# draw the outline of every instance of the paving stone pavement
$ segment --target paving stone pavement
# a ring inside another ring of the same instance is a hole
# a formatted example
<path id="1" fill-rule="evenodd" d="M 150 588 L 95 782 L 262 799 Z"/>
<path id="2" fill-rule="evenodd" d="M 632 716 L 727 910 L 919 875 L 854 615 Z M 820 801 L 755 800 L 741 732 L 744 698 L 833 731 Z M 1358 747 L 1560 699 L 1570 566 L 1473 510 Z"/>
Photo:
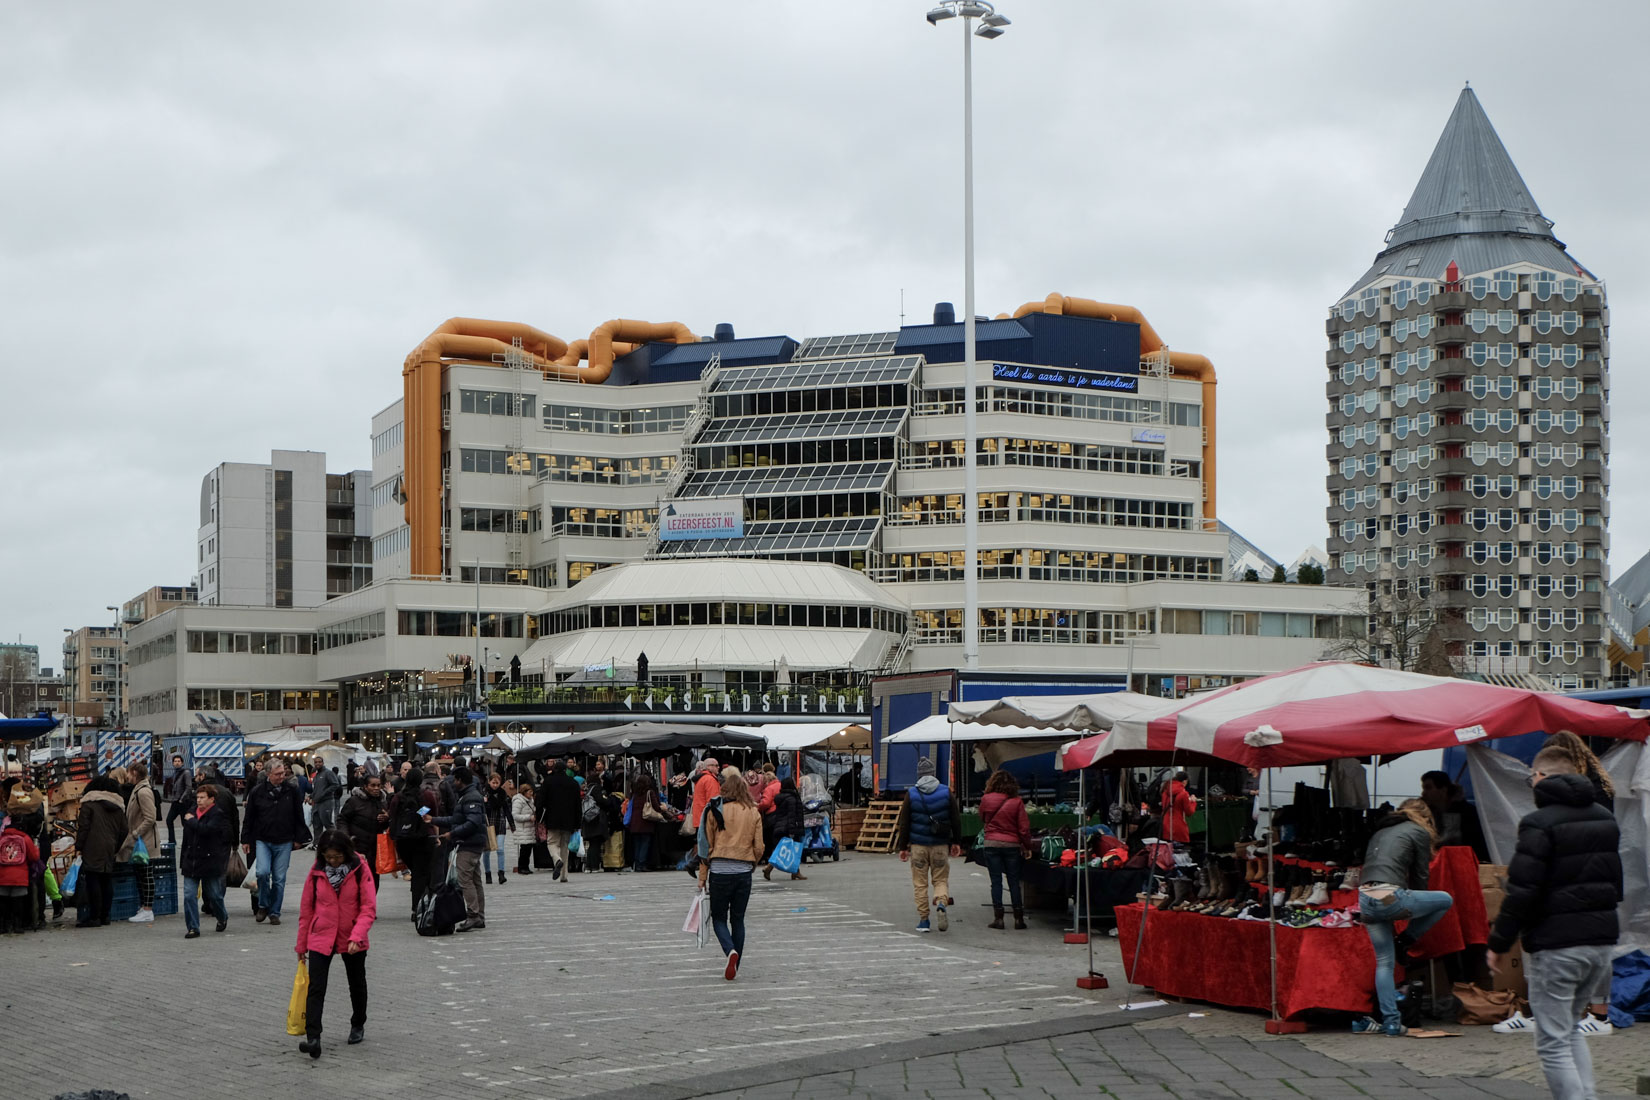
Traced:
<path id="1" fill-rule="evenodd" d="M 1339 1032 L 1280 1042 L 1261 1035 L 1260 1017 L 1181 1005 L 1128 1015 L 1117 1010 L 1126 996 L 1116 943 L 1097 942 L 1096 965 L 1113 979 L 1108 990 L 1077 991 L 1087 949 L 1061 944 L 1057 916 L 1033 915 L 1029 933 L 985 929 L 985 878 L 954 866 L 952 931 L 919 937 L 912 930 L 908 870 L 894 858 L 847 855 L 838 863 L 807 868 L 808 880 L 755 884 L 746 965 L 734 984 L 721 980 L 721 956 L 680 931 L 692 884 L 685 874 L 575 876 L 569 885 L 552 884 L 545 874 L 487 889 L 488 929 L 455 938 L 420 939 L 408 921 L 406 883 L 387 879 L 369 958 L 368 1042 L 344 1046 L 348 1004 L 337 971 L 318 1063 L 283 1033 L 294 966 L 295 906 L 280 929 L 251 921 L 246 891 L 232 891 L 230 930 L 184 942 L 181 920 L 0 938 L 0 1100 L 42 1100 L 60 1091 L 100 1087 L 171 1100 L 197 1067 L 224 1067 L 212 1080 L 245 1097 L 290 1097 L 295 1089 L 419 1099 L 479 1095 L 564 1098 L 642 1087 L 637 1093 L 663 1100 L 760 1083 L 785 1095 L 844 1095 L 859 1086 L 843 1073 L 891 1073 L 887 1066 L 923 1059 L 897 1090 L 878 1076 L 857 1093 L 906 1090 L 906 1082 L 936 1095 L 986 1096 L 974 1083 L 1003 1083 L 1017 1070 L 1050 1095 L 1234 1095 L 1169 1073 L 1189 1065 L 1218 1067 L 1226 1052 L 1259 1066 L 1289 1065 L 1274 1049 L 1335 1060 L 1324 1084 L 1374 1078 L 1382 1060 L 1403 1060 L 1405 1075 L 1527 1071 L 1534 1064 L 1528 1039 L 1488 1037 L 1488 1029 L 1437 1045 L 1352 1038 Z M 1603 1070 L 1618 1052 L 1644 1072 L 1650 1027 L 1594 1044 Z M 1484 1095 L 1397 1087 L 1393 1099 Z M 1190 1042 L 1216 1053 L 1145 1054 Z M 1069 1054 L 1087 1077 L 1052 1068 Z M 1608 1078 L 1616 1091 L 1631 1091 L 1632 1073 Z M 291 882 L 308 871 L 309 856 L 294 859 Z"/>

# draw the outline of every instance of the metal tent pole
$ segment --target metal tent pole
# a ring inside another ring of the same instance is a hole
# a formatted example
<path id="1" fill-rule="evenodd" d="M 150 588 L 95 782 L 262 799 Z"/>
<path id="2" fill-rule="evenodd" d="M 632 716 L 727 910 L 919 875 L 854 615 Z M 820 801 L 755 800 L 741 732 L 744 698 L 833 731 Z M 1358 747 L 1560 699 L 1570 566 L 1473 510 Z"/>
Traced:
<path id="1" fill-rule="evenodd" d="M 1277 842 L 1277 833 L 1273 803 L 1273 769 L 1269 765 L 1266 770 L 1267 774 L 1268 827 L 1267 846 L 1267 899 L 1270 958 L 1271 1018 L 1265 1023 L 1265 1030 L 1271 1034 L 1303 1033 L 1306 1029 L 1306 1023 L 1299 1021 L 1287 1021 L 1280 1018 L 1278 1004 L 1277 914 L 1273 901 L 1275 894 L 1275 861 Z"/>

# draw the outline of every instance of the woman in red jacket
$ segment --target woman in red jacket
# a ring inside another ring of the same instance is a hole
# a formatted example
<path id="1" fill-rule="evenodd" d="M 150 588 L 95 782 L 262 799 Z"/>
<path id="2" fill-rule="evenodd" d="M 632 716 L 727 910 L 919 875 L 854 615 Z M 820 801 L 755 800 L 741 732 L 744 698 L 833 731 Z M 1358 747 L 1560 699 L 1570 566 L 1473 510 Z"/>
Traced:
<path id="1" fill-rule="evenodd" d="M 365 858 L 357 855 L 347 833 L 328 829 L 318 840 L 319 853 L 302 891 L 296 952 L 301 960 L 307 957 L 309 984 L 306 1011 L 306 1038 L 298 1047 L 315 1059 L 319 1059 L 321 1026 L 330 965 L 334 954 L 342 954 L 352 1005 L 351 1028 L 347 1042 L 354 1044 L 363 1041 L 367 1002 L 365 956 L 368 949 L 368 933 L 376 915 L 376 895 L 371 870 Z"/>
<path id="2" fill-rule="evenodd" d="M 989 874 L 994 918 L 988 928 L 1004 929 L 1002 887 L 1005 876 L 1008 882 L 1016 929 L 1025 930 L 1020 876 L 1022 860 L 1030 855 L 1032 843 L 1029 819 L 1015 778 L 1005 770 L 999 769 L 989 777 L 980 807 L 980 816 L 984 833 L 983 849 Z"/>
<path id="3" fill-rule="evenodd" d="M 1188 844 L 1190 839 L 1186 817 L 1197 810 L 1197 800 L 1187 791 L 1188 774 L 1180 770 L 1163 789 L 1160 802 L 1162 813 L 1162 836 L 1176 844 Z"/>

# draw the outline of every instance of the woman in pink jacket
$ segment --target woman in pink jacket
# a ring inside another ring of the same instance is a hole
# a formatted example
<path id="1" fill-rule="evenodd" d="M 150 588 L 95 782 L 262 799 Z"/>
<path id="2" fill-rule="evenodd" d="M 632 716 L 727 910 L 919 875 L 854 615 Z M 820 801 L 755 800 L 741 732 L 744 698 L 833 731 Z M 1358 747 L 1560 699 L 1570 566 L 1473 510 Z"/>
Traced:
<path id="1" fill-rule="evenodd" d="M 330 965 L 335 954 L 342 954 L 352 1005 L 351 1026 L 348 1041 L 351 1045 L 363 1041 L 367 1002 L 365 958 L 368 947 L 368 932 L 376 917 L 376 895 L 371 870 L 365 858 L 357 855 L 347 833 L 328 829 L 316 842 L 320 852 L 302 889 L 296 951 L 301 961 L 307 957 L 309 983 L 306 1010 L 306 1038 L 298 1046 L 313 1059 L 319 1059 L 323 1011 Z"/>
<path id="2" fill-rule="evenodd" d="M 1003 881 L 1008 880 L 1015 929 L 1026 930 L 1021 889 L 1021 862 L 1031 854 L 1032 842 L 1029 817 L 1019 793 L 1017 780 L 1006 770 L 998 769 L 989 777 L 979 811 L 984 835 L 983 850 L 989 875 L 994 918 L 988 927 L 1000 930 L 1004 928 Z"/>

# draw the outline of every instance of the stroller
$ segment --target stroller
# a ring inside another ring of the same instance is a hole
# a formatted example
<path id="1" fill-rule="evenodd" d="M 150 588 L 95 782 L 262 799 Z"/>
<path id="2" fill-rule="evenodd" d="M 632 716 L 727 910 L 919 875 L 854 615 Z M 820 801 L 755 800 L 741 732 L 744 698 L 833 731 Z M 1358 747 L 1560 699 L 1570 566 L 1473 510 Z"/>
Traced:
<path id="1" fill-rule="evenodd" d="M 833 861 L 839 861 L 840 851 L 833 831 L 835 804 L 818 775 L 806 775 L 802 778 L 799 792 L 802 800 L 804 833 L 802 843 L 804 860 L 811 859 L 815 862 L 823 862 L 827 856 Z"/>

